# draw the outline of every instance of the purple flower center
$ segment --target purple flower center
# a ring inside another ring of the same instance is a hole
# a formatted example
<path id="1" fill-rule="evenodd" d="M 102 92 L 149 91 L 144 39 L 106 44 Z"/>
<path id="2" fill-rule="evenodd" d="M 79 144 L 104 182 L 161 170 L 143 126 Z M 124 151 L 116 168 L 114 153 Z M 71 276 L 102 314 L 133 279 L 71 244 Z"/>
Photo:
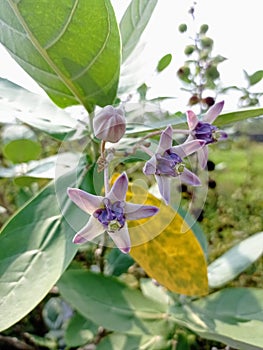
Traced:
<path id="1" fill-rule="evenodd" d="M 158 175 L 163 175 L 175 177 L 179 175 L 183 172 L 184 168 L 184 165 L 181 158 L 175 152 L 174 153 L 172 148 L 171 148 L 167 150 L 162 155 L 158 153 L 156 155 L 157 164 L 156 166 L 156 170 L 155 174 Z"/>
<path id="2" fill-rule="evenodd" d="M 125 217 L 123 207 L 124 209 L 124 202 L 122 201 L 117 201 L 113 203 L 107 198 L 104 198 L 103 202 L 104 206 L 103 208 L 100 208 L 96 210 L 93 214 L 94 217 L 98 219 L 101 224 L 103 225 L 106 230 L 114 232 L 120 229 L 124 226 L 125 222 Z"/>
<path id="3" fill-rule="evenodd" d="M 206 141 L 206 144 L 208 144 L 216 142 L 220 137 L 220 132 L 217 127 L 212 125 L 209 123 L 207 123 L 199 121 L 196 126 L 194 130 L 194 134 L 197 139 L 200 139 Z"/>

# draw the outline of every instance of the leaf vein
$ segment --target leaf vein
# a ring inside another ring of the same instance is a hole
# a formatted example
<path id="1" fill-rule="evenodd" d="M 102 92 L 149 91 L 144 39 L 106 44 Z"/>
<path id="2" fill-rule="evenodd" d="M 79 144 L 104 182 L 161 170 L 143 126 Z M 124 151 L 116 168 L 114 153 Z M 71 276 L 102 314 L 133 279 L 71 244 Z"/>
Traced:
<path id="1" fill-rule="evenodd" d="M 61 29 L 61 31 L 57 34 L 55 38 L 51 39 L 44 47 L 45 50 L 47 50 L 51 48 L 55 43 L 59 41 L 59 40 L 64 34 L 69 26 L 74 14 L 79 3 L 79 0 L 75 0 L 75 2 L 72 8 L 70 13 L 69 14 L 68 18 L 64 25 Z"/>

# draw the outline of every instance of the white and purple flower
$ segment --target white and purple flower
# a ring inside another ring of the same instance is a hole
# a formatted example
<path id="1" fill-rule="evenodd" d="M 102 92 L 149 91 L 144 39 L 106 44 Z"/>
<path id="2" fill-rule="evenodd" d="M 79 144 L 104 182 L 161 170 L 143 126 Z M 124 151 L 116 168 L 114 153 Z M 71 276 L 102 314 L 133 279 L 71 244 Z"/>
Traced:
<path id="1" fill-rule="evenodd" d="M 88 213 L 90 217 L 86 225 L 77 233 L 73 239 L 73 243 L 79 244 L 91 241 L 96 237 L 106 231 L 110 236 L 118 248 L 124 253 L 128 253 L 131 247 L 131 243 L 127 224 L 127 220 L 136 220 L 153 216 L 160 210 L 154 206 L 147 206 L 125 202 L 126 194 L 128 187 L 128 179 L 126 173 L 122 173 L 116 180 L 108 194 L 104 197 L 91 194 L 76 188 L 68 188 L 68 195 L 72 201 L 84 211 Z"/>
<path id="2" fill-rule="evenodd" d="M 224 101 L 221 101 L 208 110 L 201 122 L 197 117 L 195 113 L 191 110 L 187 111 L 187 120 L 190 132 L 190 134 L 186 142 L 196 139 L 200 140 L 204 140 L 206 145 L 222 140 L 226 139 L 227 135 L 224 131 L 220 130 L 212 124 L 218 116 L 222 110 L 224 105 Z M 198 156 L 199 163 L 202 168 L 206 168 L 208 157 L 208 147 L 204 146 L 201 150 L 197 152 Z"/>
<path id="3" fill-rule="evenodd" d="M 170 181 L 172 177 L 180 176 L 182 182 L 195 186 L 201 185 L 200 179 L 193 173 L 186 168 L 183 162 L 183 158 L 197 151 L 205 145 L 205 141 L 201 140 L 193 140 L 177 146 L 172 146 L 173 140 L 172 136 L 174 131 L 170 125 L 162 132 L 156 152 L 146 163 L 143 169 L 144 175 L 154 175 L 158 185 L 159 191 L 166 204 L 169 204 L 170 200 Z"/>

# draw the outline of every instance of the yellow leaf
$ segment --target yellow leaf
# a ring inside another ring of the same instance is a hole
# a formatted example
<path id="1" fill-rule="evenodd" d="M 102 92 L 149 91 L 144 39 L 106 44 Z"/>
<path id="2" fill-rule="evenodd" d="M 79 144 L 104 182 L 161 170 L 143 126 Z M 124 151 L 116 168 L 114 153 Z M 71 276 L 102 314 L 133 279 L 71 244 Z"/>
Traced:
<path id="1" fill-rule="evenodd" d="M 131 185 L 127 194 L 127 201 L 148 205 L 154 205 L 159 207 L 159 213 L 151 218 L 128 222 L 132 246 L 130 254 L 137 263 L 145 270 L 148 275 L 169 290 L 180 294 L 189 295 L 205 295 L 208 291 L 207 269 L 206 260 L 203 251 L 195 235 L 189 226 L 183 219 L 171 206 L 167 206 L 161 201 L 152 195 L 145 189 L 135 185 Z"/>

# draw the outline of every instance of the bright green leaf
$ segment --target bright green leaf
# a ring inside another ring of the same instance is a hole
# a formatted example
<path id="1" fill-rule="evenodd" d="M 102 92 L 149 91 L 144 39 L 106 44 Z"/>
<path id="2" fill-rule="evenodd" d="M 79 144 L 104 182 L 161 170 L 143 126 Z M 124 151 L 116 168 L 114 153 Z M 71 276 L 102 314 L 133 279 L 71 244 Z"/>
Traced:
<path id="1" fill-rule="evenodd" d="M 0 332 L 18 321 L 28 313 L 42 300 L 59 278 L 74 256 L 78 247 L 71 242 L 76 231 L 82 227 L 87 221 L 87 214 L 81 212 L 69 199 L 66 192 L 67 187 L 74 187 L 76 183 L 76 170 L 58 178 L 55 186 L 51 183 L 29 202 L 5 224 L 0 235 L 0 280 L 1 284 L 0 293 Z M 87 187 L 91 182 L 85 181 Z M 85 188 L 91 192 L 91 188 Z"/>
<path id="2" fill-rule="evenodd" d="M 263 320 L 263 291 L 259 289 L 249 288 L 229 288 L 212 294 L 208 296 L 195 301 L 191 304 L 185 304 L 180 307 L 172 307 L 174 319 L 177 323 L 190 329 L 204 338 L 211 339 L 224 343 L 236 349 L 249 350 L 258 350 L 263 349 L 263 338 L 262 334 Z"/>
<path id="3" fill-rule="evenodd" d="M 99 325 L 108 329 L 123 333 L 136 334 L 161 334 L 166 331 L 168 322 L 166 319 L 167 315 L 165 313 L 166 306 L 148 299 L 142 295 L 139 291 L 128 287 L 117 279 L 110 276 L 105 276 L 101 274 L 92 273 L 88 271 L 71 269 L 65 272 L 58 283 L 59 290 L 63 298 L 74 308 L 81 314 Z"/>
<path id="4" fill-rule="evenodd" d="M 217 288 L 232 280 L 259 258 L 263 253 L 263 232 L 260 232 L 242 241 L 229 250 L 224 254 L 213 262 L 208 266 L 208 274 L 209 286 L 213 288 Z"/>
<path id="5" fill-rule="evenodd" d="M 262 80 L 263 76 L 263 70 L 258 70 L 260 71 L 257 71 L 251 75 L 249 77 L 249 81 L 251 86 L 256 84 Z"/>
<path id="6" fill-rule="evenodd" d="M 168 67 L 172 60 L 172 55 L 170 54 L 168 54 L 164 56 L 159 60 L 157 67 L 157 72 L 161 72 L 162 71 L 166 68 Z"/>
<path id="7" fill-rule="evenodd" d="M 30 161 L 38 158 L 41 152 L 41 145 L 37 142 L 30 140 L 23 139 L 19 140 L 16 140 L 11 142 L 4 146 L 3 151 L 4 156 L 8 159 L 12 161 L 14 163 L 21 163 Z"/>
<path id="8" fill-rule="evenodd" d="M 150 0 L 152 1 L 144 0 L 132 0 L 129 5 L 122 18 L 120 24 L 120 29 L 122 41 L 122 62 L 124 62 L 129 56 L 137 45 L 140 38 L 151 17 L 153 11 L 157 3 L 157 0 Z"/>
<path id="9" fill-rule="evenodd" d="M 89 112 L 97 105 L 104 106 L 113 102 L 116 95 L 120 68 L 120 35 L 114 12 L 109 0 L 68 0 L 64 1 L 56 0 L 37 0 L 37 6 L 35 0 L 26 0 L 20 1 L 9 0 L 0 2 L 0 40 L 11 55 L 22 67 L 47 93 L 56 104 L 62 107 L 78 104 L 83 104 Z"/>

